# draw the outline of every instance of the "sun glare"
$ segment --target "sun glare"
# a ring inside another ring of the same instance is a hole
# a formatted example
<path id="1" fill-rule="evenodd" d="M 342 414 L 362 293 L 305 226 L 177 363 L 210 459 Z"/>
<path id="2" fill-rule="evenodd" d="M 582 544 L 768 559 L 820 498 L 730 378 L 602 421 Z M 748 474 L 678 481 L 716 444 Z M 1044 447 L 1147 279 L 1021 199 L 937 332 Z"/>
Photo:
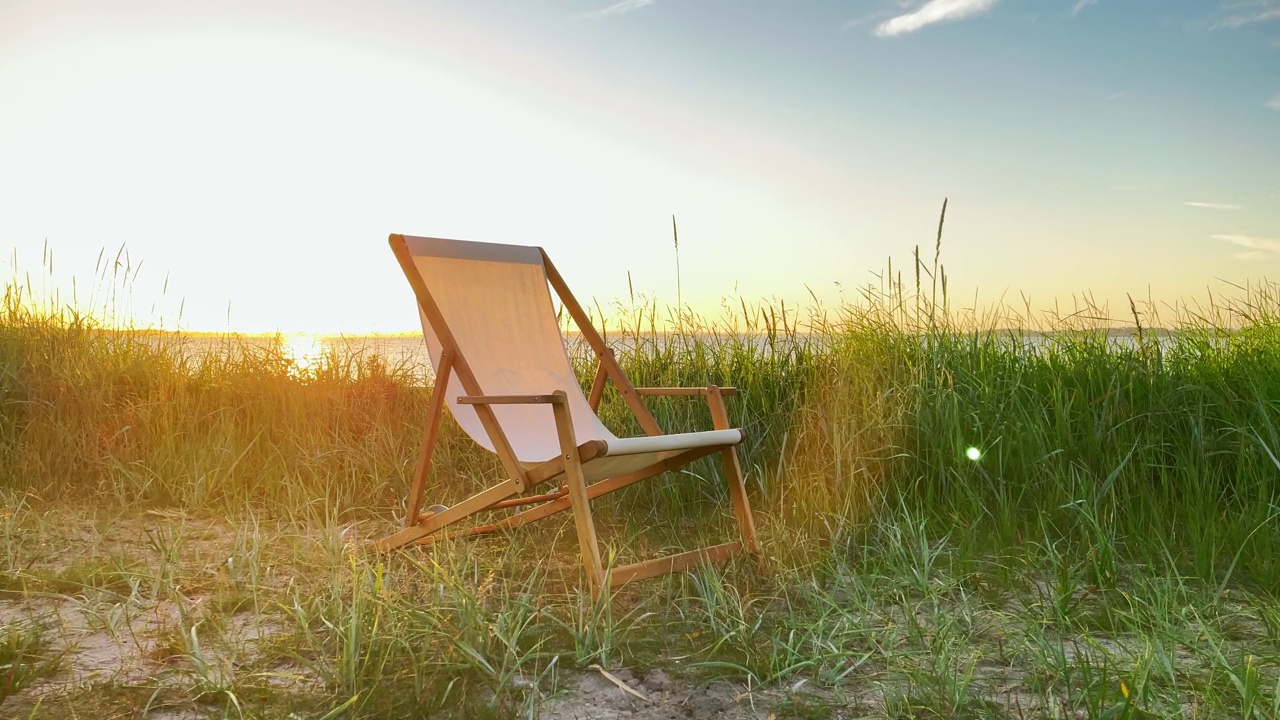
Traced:
<path id="1" fill-rule="evenodd" d="M 302 333 L 282 336 L 282 343 L 284 356 L 293 363 L 300 370 L 307 370 L 319 364 L 324 352 L 323 340 L 318 336 Z"/>

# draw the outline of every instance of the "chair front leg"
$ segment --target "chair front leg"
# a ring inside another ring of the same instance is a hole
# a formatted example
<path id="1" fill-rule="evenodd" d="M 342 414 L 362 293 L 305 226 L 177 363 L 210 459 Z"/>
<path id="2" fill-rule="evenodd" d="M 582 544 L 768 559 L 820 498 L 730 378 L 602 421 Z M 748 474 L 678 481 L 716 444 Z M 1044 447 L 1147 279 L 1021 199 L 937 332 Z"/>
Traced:
<path id="1" fill-rule="evenodd" d="M 572 506 L 584 568 L 594 598 L 604 589 L 604 573 L 587 491 L 585 478 L 577 448 L 577 443 L 565 392 L 560 390 L 554 393 L 556 400 L 552 405 L 560 447 L 564 460 L 564 470 L 567 482 L 569 498 Z"/>

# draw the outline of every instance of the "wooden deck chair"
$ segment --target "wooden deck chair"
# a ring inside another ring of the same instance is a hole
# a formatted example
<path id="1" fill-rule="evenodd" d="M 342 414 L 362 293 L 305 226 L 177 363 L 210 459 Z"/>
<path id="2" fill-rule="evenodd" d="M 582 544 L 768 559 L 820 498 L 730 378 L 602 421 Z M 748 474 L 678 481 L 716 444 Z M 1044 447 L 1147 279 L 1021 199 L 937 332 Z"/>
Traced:
<path id="1" fill-rule="evenodd" d="M 759 554 L 754 524 L 735 448 L 744 438 L 741 430 L 730 427 L 723 398 L 734 393 L 732 388 L 634 388 L 542 248 L 393 235 L 389 242 L 415 293 L 435 377 L 430 413 L 408 499 L 404 528 L 374 544 L 381 552 L 413 544 L 518 526 L 570 508 L 573 512 L 586 576 L 593 592 L 599 594 L 606 582 L 589 500 L 715 453 L 720 454 L 742 540 L 613 568 L 607 581 L 613 586 L 730 557 L 743 551 Z M 468 436 L 499 457 L 507 479 L 449 508 L 422 509 L 425 483 L 445 404 Z M 715 430 L 665 435 L 641 398 L 656 395 L 706 397 Z M 600 362 L 589 396 L 584 397 L 566 351 L 547 283 L 552 287 Z M 595 415 L 607 380 L 612 380 L 648 437 L 618 438 Z M 479 512 L 532 505 L 493 523 L 446 533 L 446 528 Z M 538 486 L 550 484 L 558 490 L 536 493 Z"/>

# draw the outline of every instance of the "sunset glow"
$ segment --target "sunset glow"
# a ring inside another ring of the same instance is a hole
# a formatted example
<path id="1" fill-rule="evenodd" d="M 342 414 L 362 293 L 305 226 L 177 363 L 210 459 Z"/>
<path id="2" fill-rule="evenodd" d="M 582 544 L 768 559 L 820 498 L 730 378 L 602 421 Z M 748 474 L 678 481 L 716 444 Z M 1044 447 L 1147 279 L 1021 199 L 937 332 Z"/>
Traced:
<path id="1" fill-rule="evenodd" d="M 846 290 L 873 281 L 891 255 L 903 268 L 917 244 L 931 254 L 941 199 L 952 199 L 942 252 L 954 296 L 981 305 L 1027 293 L 1039 309 L 1089 290 L 1121 317 L 1127 295 L 1172 300 L 1274 274 L 1280 255 L 1279 22 L 1234 3 L 1051 2 L 1031 8 L 1010 2 L 959 3 L 825 0 L 795 6 L 721 7 L 695 2 L 608 3 L 603 0 L 343 3 L 278 0 L 213 8 L 198 2 L 19 0 L 0 8 L 0 228 L 5 272 L 41 274 L 41 247 L 52 248 L 54 286 L 93 285 L 95 257 L 124 247 L 143 268 L 130 283 L 132 321 L 193 329 L 257 332 L 402 332 L 416 327 L 411 295 L 385 244 L 393 232 L 545 246 L 583 299 L 627 298 L 629 279 L 638 293 L 714 315 L 725 296 L 833 302 Z M 670 218 L 679 217 L 683 274 L 677 289 Z"/>

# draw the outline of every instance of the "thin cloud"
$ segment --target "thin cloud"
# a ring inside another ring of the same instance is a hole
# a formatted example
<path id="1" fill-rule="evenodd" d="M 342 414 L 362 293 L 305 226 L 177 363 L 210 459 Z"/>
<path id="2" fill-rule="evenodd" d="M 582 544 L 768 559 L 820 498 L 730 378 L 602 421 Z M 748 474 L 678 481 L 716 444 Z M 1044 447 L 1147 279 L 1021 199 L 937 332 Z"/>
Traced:
<path id="1" fill-rule="evenodd" d="M 1280 0 L 1240 0 L 1242 1 L 1228 3 L 1224 6 L 1228 13 L 1227 17 L 1218 26 L 1234 29 L 1257 23 L 1280 20 Z"/>
<path id="2" fill-rule="evenodd" d="M 1076 17 L 1087 8 L 1093 5 L 1097 4 L 1098 0 L 1078 0 L 1071 12 L 1071 17 Z"/>
<path id="3" fill-rule="evenodd" d="M 1218 241 L 1230 243 L 1247 249 L 1249 252 L 1239 253 L 1232 256 L 1241 259 L 1252 259 L 1266 257 L 1273 255 L 1280 255 L 1280 240 L 1243 235 L 1212 235 L 1211 239 Z"/>
<path id="4" fill-rule="evenodd" d="M 1109 94 L 1103 99 L 1108 102 L 1113 101 L 1121 97 L 1125 94 L 1123 90 Z"/>
<path id="5" fill-rule="evenodd" d="M 589 12 L 582 16 L 585 18 L 602 18 L 612 16 L 622 15 L 654 4 L 657 0 L 621 0 L 621 1 L 596 11 Z"/>
<path id="6" fill-rule="evenodd" d="M 1280 95 L 1275 97 L 1266 103 L 1266 107 L 1276 111 L 1280 111 Z"/>
<path id="7" fill-rule="evenodd" d="M 1230 204 L 1209 202 L 1193 201 L 1188 201 L 1183 204 L 1189 207 L 1225 211 L 1242 210 L 1242 206 L 1238 204 Z"/>
<path id="8" fill-rule="evenodd" d="M 941 22 L 955 21 L 987 12 L 996 4 L 997 0 L 930 0 L 915 11 L 894 17 L 878 25 L 874 33 L 880 37 L 894 37 L 904 34 L 915 32 L 929 25 Z"/>
<path id="9" fill-rule="evenodd" d="M 863 26 L 882 18 L 886 14 L 883 12 L 878 12 L 850 20 L 844 23 L 841 27 L 841 31 L 846 31 Z"/>

